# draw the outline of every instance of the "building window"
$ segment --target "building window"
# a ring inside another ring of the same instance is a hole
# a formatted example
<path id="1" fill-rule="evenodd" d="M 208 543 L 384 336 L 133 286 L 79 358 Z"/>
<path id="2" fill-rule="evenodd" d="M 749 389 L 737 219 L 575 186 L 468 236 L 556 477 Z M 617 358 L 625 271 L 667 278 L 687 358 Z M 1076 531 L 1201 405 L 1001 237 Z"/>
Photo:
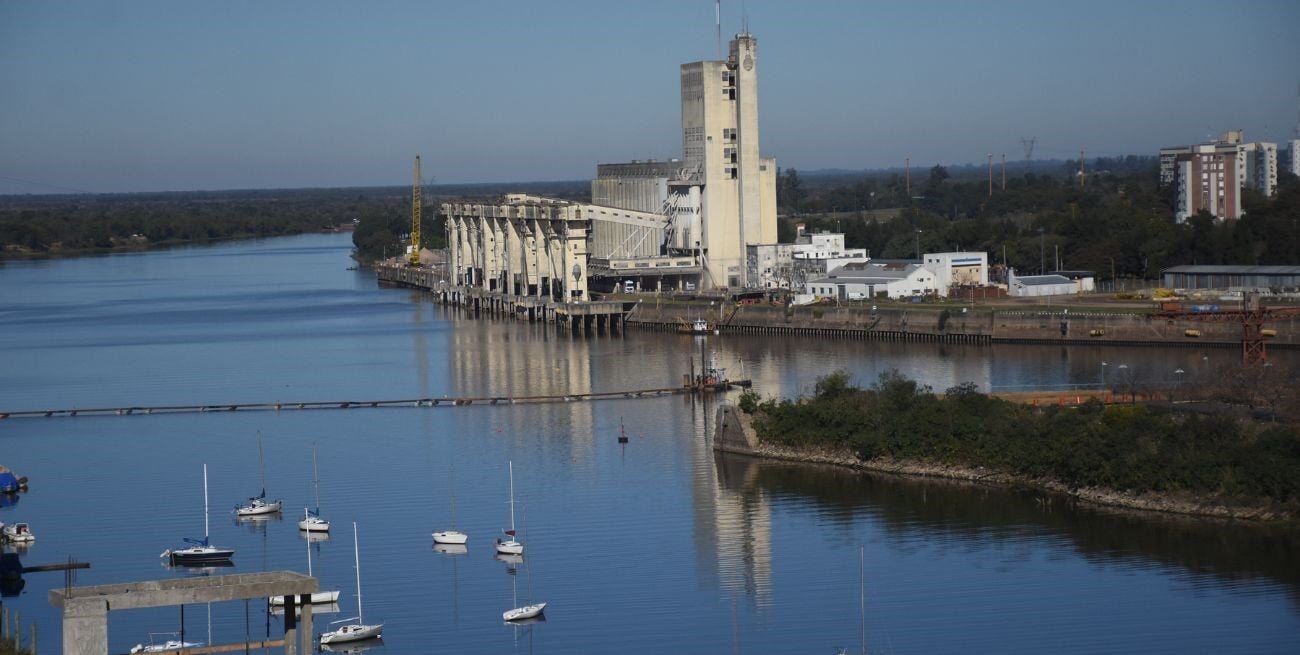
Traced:
<path id="1" fill-rule="evenodd" d="M 737 159 L 736 148 L 724 148 L 724 161 L 731 163 L 736 163 Z"/>

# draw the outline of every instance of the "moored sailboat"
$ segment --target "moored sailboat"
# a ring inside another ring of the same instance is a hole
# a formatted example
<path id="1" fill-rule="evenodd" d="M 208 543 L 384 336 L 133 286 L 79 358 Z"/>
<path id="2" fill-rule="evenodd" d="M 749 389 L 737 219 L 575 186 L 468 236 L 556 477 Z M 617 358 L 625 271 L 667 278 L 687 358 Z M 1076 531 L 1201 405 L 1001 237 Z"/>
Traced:
<path id="1" fill-rule="evenodd" d="M 256 516 L 280 512 L 283 502 L 279 499 L 272 501 L 266 501 L 266 484 L 262 440 L 259 430 L 258 435 L 259 465 L 262 487 L 260 495 L 249 498 L 248 502 L 235 508 L 236 516 L 243 517 Z"/>
<path id="2" fill-rule="evenodd" d="M 333 622 L 330 625 L 344 623 L 340 628 L 320 634 L 320 641 L 322 645 L 359 641 L 381 637 L 384 626 L 382 623 L 376 624 L 366 624 L 363 619 L 359 557 L 359 548 L 356 523 L 354 521 L 354 552 L 356 573 L 358 616 Z"/>
<path id="3" fill-rule="evenodd" d="M 432 537 L 435 544 L 450 545 L 463 545 L 467 543 L 467 535 L 457 530 L 456 525 L 455 492 L 453 483 L 451 486 L 450 498 L 451 506 L 452 529 L 432 532 Z"/>
<path id="4" fill-rule="evenodd" d="M 495 547 L 498 553 L 505 555 L 521 555 L 523 552 L 523 544 L 516 539 L 516 534 L 514 516 L 513 477 L 513 467 L 512 462 L 509 462 L 510 516 L 510 529 L 504 531 L 505 538 L 497 538 Z"/>
<path id="5" fill-rule="evenodd" d="M 329 522 L 320 516 L 319 479 L 316 452 L 315 446 L 313 445 L 312 457 L 313 461 L 313 484 L 314 488 L 316 505 L 314 509 L 308 510 L 307 514 L 303 520 L 299 521 L 298 526 L 300 530 L 310 533 L 315 532 L 328 532 L 330 528 Z"/>
<path id="6" fill-rule="evenodd" d="M 188 538 L 184 538 L 185 542 L 192 545 L 176 550 L 168 549 L 159 556 L 167 559 L 171 565 L 198 566 L 225 563 L 229 563 L 235 551 L 232 549 L 213 547 L 209 541 L 209 517 L 207 471 L 205 463 L 203 469 L 204 491 L 204 538 L 200 540 Z"/>
<path id="7" fill-rule="evenodd" d="M 315 592 L 310 595 L 309 602 L 314 605 L 337 604 L 340 593 L 337 589 L 330 591 L 321 591 Z M 313 576 L 311 552 L 312 542 L 308 540 L 307 545 L 307 554 L 308 576 Z M 269 598 L 269 602 L 272 607 L 285 605 L 285 596 L 273 596 Z M 307 508 L 304 508 L 304 513 L 305 519 L 309 516 Z"/>

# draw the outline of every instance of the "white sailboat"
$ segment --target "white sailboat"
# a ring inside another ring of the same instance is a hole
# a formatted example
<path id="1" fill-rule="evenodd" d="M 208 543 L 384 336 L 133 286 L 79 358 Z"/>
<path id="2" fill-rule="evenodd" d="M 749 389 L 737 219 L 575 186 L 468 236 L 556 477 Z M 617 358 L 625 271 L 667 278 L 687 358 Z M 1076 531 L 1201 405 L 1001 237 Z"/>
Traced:
<path id="1" fill-rule="evenodd" d="M 315 446 L 313 444 L 313 482 L 315 493 L 316 506 L 314 510 L 308 510 L 307 515 L 303 520 L 298 523 L 299 529 L 309 533 L 316 532 L 328 532 L 330 528 L 329 522 L 320 516 L 319 481 L 316 452 Z"/>
<path id="2" fill-rule="evenodd" d="M 506 622 L 524 621 L 540 617 L 548 603 L 532 603 L 531 568 L 528 568 L 528 592 L 530 604 L 519 606 L 517 600 L 517 591 L 513 566 L 511 572 L 512 580 L 512 602 L 513 608 L 504 612 L 502 616 Z"/>
<path id="3" fill-rule="evenodd" d="M 278 499 L 274 501 L 266 501 L 266 486 L 262 439 L 258 431 L 259 467 L 262 485 L 262 490 L 260 495 L 249 498 L 248 502 L 235 508 L 236 515 L 240 517 L 248 517 L 276 513 L 282 509 L 282 501 Z"/>
<path id="4" fill-rule="evenodd" d="M 332 591 L 322 591 L 311 593 L 309 602 L 314 605 L 323 604 L 337 604 L 340 593 L 337 589 Z M 273 596 L 268 599 L 271 606 L 283 606 L 285 603 L 285 596 Z M 307 541 L 307 555 L 308 575 L 312 577 L 311 541 Z M 304 508 L 304 513 L 305 519 L 310 516 L 308 508 Z"/>
<path id="5" fill-rule="evenodd" d="M 497 538 L 495 547 L 498 553 L 506 555 L 521 555 L 523 552 L 523 544 L 516 540 L 516 534 L 514 516 L 513 479 L 513 467 L 512 462 L 509 462 L 510 514 L 510 529 L 505 531 L 505 538 Z"/>
<path id="6" fill-rule="evenodd" d="M 467 543 L 467 534 L 456 530 L 456 518 L 455 501 L 454 484 L 452 484 L 450 493 L 452 524 L 452 530 L 436 531 L 432 533 L 432 537 L 435 544 L 450 545 L 463 545 Z"/>
<path id="7" fill-rule="evenodd" d="M 184 541 L 192 545 L 176 550 L 168 549 L 159 556 L 167 559 L 171 565 L 199 566 L 218 564 L 228 564 L 235 551 L 231 549 L 222 549 L 209 544 L 209 519 L 207 469 L 204 463 L 203 468 L 204 492 L 204 517 L 205 527 L 204 538 L 200 540 L 185 538 Z"/>
<path id="8" fill-rule="evenodd" d="M 129 652 L 133 654 L 142 653 L 157 653 L 177 651 L 184 649 L 197 648 L 204 645 L 200 642 L 187 642 L 180 639 L 168 639 L 159 643 L 154 640 L 155 636 L 162 635 L 180 635 L 174 632 L 172 633 L 150 633 L 150 644 L 138 644 L 131 648 Z"/>
<path id="9" fill-rule="evenodd" d="M 354 521 L 354 552 L 356 572 L 358 611 L 358 616 L 333 622 L 330 624 L 345 623 L 340 628 L 321 634 L 320 641 L 321 645 L 358 641 L 375 638 L 381 638 L 384 624 L 365 624 L 362 615 L 362 602 L 359 559 L 359 549 L 356 524 Z M 354 620 L 356 623 L 347 623 Z"/>

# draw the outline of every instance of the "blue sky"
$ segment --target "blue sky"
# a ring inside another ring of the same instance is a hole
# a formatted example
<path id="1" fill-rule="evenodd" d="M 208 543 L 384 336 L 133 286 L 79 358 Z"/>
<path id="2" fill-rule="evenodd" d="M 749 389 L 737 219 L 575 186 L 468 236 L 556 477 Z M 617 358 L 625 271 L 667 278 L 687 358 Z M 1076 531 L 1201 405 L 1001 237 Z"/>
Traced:
<path id="1" fill-rule="evenodd" d="M 416 152 L 439 182 L 581 179 L 593 176 L 595 163 L 680 156 L 678 64 L 716 56 L 712 0 L 581 0 L 462 2 L 63 1 L 0 0 L 0 193 L 40 193 L 69 189 L 99 192 L 407 184 Z M 1204 2 L 1200 0 L 916 2 L 746 0 L 744 7 L 759 45 L 762 151 L 787 168 L 861 168 L 897 166 L 910 154 L 914 166 L 983 161 L 986 153 L 1021 158 L 1020 136 L 1038 136 L 1037 158 L 1144 153 L 1238 127 L 1251 139 L 1283 141 L 1296 130 L 1300 53 L 1300 3 L 1289 1 Z M 742 2 L 722 2 L 724 41 L 739 30 Z"/>

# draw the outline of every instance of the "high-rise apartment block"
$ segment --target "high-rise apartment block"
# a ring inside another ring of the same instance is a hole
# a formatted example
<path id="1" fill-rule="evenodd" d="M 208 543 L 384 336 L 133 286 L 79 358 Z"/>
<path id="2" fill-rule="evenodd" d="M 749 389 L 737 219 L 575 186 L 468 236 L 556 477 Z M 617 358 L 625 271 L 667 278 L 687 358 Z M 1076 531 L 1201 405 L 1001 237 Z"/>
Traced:
<path id="1" fill-rule="evenodd" d="M 1181 223 L 1203 210 L 1222 220 L 1241 218 L 1241 189 L 1252 188 L 1267 196 L 1275 195 L 1277 186 L 1278 154 L 1276 144 L 1264 142 L 1243 142 L 1242 131 L 1225 132 L 1217 140 L 1195 145 L 1166 148 L 1160 150 L 1160 181 L 1162 185 L 1173 190 L 1175 197 L 1175 221 Z"/>

